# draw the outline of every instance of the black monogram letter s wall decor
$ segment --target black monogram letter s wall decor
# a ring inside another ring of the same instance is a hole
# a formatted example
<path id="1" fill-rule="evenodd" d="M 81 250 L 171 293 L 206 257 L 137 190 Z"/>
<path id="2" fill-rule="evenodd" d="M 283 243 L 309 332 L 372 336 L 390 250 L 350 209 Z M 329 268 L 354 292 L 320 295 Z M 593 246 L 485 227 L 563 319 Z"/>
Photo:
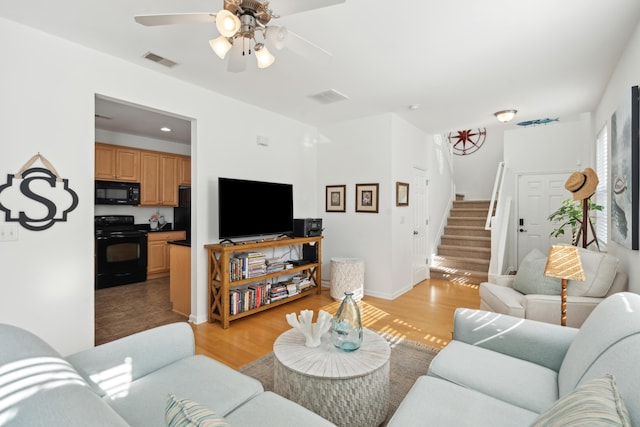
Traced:
<path id="1" fill-rule="evenodd" d="M 22 227 L 34 231 L 41 231 L 52 227 L 56 222 L 67 221 L 67 215 L 78 206 L 78 195 L 68 186 L 68 179 L 62 179 L 48 160 L 39 153 L 34 156 L 14 175 L 8 174 L 6 184 L 0 185 L 0 210 L 5 213 L 5 221 L 10 222 L 19 222 Z M 45 167 L 31 167 L 38 158 Z"/>

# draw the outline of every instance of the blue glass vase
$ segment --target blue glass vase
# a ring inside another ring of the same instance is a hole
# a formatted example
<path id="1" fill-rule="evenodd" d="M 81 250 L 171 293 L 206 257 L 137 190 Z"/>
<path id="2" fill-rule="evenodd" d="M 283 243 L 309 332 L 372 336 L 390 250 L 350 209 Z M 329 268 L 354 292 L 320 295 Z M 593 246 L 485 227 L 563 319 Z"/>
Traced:
<path id="1" fill-rule="evenodd" d="M 345 292 L 345 296 L 332 322 L 332 340 L 335 347 L 344 351 L 353 351 L 358 349 L 362 345 L 363 334 L 360 313 L 357 303 L 353 298 L 353 293 Z"/>

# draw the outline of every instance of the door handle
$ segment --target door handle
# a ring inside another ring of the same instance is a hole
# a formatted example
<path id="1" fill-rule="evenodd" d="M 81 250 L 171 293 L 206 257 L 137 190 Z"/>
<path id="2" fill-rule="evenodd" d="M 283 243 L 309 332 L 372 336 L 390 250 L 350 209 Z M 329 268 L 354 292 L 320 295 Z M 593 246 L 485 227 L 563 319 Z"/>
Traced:
<path id="1" fill-rule="evenodd" d="M 417 235 L 420 233 L 416 230 L 414 230 L 413 233 L 413 235 Z"/>
<path id="2" fill-rule="evenodd" d="M 527 232 L 527 230 L 525 229 L 520 228 L 519 231 L 520 232 Z"/>

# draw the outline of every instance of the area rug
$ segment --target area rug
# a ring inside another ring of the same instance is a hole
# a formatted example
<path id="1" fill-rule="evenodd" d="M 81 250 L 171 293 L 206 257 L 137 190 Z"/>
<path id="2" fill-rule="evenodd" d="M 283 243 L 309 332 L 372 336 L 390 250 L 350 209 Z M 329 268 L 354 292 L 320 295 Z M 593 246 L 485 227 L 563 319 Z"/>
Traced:
<path id="1" fill-rule="evenodd" d="M 390 372 L 390 404 L 387 419 L 383 425 L 389 420 L 418 377 L 426 374 L 430 363 L 439 350 L 422 344 L 410 341 L 401 341 L 396 343 L 391 343 Z M 274 366 L 273 353 L 270 353 L 240 368 L 239 371 L 256 379 L 262 383 L 265 390 L 273 391 L 273 378 Z"/>

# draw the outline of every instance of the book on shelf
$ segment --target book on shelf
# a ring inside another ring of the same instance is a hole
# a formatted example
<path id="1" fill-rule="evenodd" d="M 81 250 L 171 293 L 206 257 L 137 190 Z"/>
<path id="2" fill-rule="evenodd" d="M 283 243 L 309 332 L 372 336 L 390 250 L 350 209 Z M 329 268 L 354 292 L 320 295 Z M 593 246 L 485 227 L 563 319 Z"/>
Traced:
<path id="1" fill-rule="evenodd" d="M 288 295 L 291 296 L 295 295 L 299 293 L 297 286 L 295 283 L 291 283 L 286 286 Z"/>
<path id="2" fill-rule="evenodd" d="M 261 276 L 267 274 L 266 257 L 263 253 L 257 252 L 243 252 L 237 254 L 229 260 L 230 281 L 234 281 Z"/>
<path id="3" fill-rule="evenodd" d="M 311 280 L 307 279 L 304 279 L 297 283 L 297 287 L 299 291 L 302 291 L 312 287 L 313 286 Z"/>
<path id="4" fill-rule="evenodd" d="M 271 302 L 271 284 L 263 283 L 259 284 L 255 284 L 242 288 L 237 288 L 229 290 L 230 306 L 230 315 L 234 315 L 246 311 L 258 308 Z"/>

